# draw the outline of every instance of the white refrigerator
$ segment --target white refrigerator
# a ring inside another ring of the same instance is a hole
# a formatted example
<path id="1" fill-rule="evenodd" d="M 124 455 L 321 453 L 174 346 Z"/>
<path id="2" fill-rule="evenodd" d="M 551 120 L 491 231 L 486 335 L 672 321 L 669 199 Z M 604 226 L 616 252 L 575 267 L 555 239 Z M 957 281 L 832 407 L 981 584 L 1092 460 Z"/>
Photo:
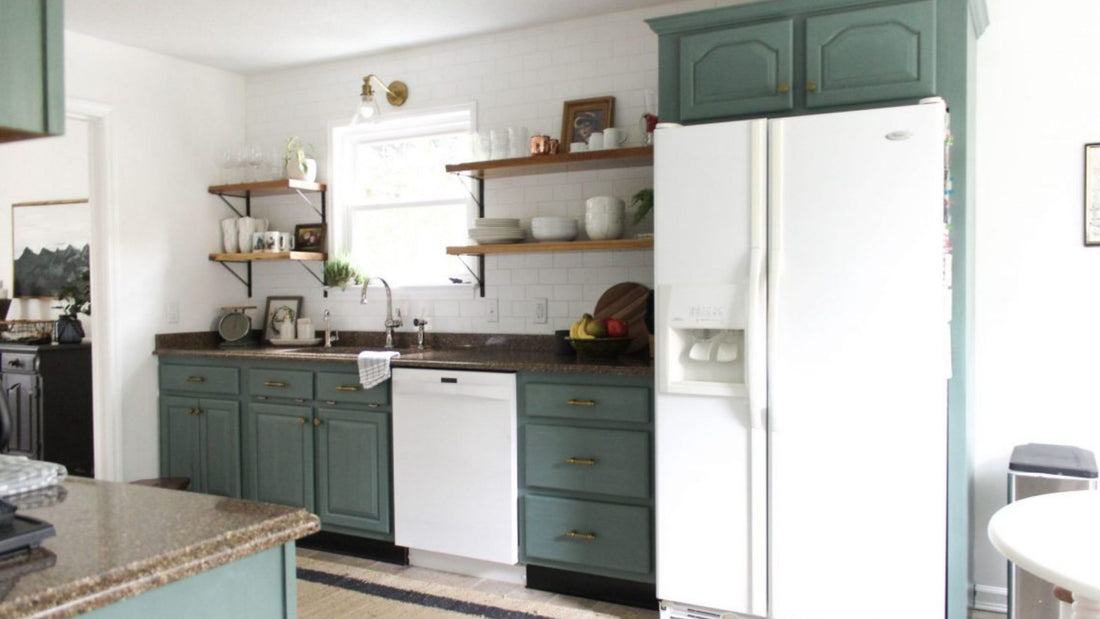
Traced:
<path id="1" fill-rule="evenodd" d="M 656 502 L 657 593 L 664 618 L 765 616 L 777 619 L 877 618 L 885 614 L 922 619 L 944 615 L 946 560 L 946 472 L 948 341 L 944 208 L 946 111 L 939 100 L 919 105 L 768 120 L 738 121 L 659 130 L 655 142 L 655 284 L 657 293 Z"/>

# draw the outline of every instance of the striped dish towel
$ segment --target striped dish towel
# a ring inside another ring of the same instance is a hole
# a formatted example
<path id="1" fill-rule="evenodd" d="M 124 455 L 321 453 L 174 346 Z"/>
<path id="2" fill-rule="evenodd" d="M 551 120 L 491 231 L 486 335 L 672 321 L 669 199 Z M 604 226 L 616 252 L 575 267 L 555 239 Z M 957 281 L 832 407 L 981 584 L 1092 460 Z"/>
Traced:
<path id="1" fill-rule="evenodd" d="M 390 378 L 390 360 L 401 355 L 396 351 L 361 351 L 357 357 L 360 382 L 364 388 L 370 388 L 383 382 Z"/>
<path id="2" fill-rule="evenodd" d="M 31 460 L 24 456 L 0 455 L 0 496 L 6 496 L 47 487 L 59 483 L 64 480 L 67 475 L 67 469 L 62 465 L 41 461 Z"/>

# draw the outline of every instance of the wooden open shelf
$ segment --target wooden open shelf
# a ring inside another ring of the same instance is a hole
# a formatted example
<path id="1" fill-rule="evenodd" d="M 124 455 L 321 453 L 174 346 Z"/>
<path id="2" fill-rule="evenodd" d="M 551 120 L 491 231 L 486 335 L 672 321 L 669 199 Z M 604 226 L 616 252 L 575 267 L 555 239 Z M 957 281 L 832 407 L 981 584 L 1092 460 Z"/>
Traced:
<path id="1" fill-rule="evenodd" d="M 479 161 L 445 165 L 446 171 L 452 173 L 465 173 L 476 178 L 498 178 L 523 175 L 632 167 L 649 166 L 653 165 L 653 146 L 642 146 L 625 148 L 550 155 L 535 155 L 517 158 Z"/>
<path id="2" fill-rule="evenodd" d="M 270 195 L 291 194 L 297 191 L 324 192 L 327 188 L 325 184 L 321 183 L 287 179 L 274 180 L 232 184 L 209 186 L 208 192 L 214 194 L 239 195 L 266 196 Z"/>
<path id="3" fill-rule="evenodd" d="M 212 253 L 208 256 L 211 261 L 222 262 L 241 262 L 269 260 L 312 261 L 321 261 L 326 260 L 326 255 L 321 252 L 288 251 L 290 252 L 258 252 L 236 253 Z"/>
<path id="4" fill-rule="evenodd" d="M 557 242 L 528 242 L 508 244 L 490 244 L 466 246 L 448 246 L 446 252 L 451 255 L 476 255 L 530 253 L 564 251 L 612 251 L 638 249 L 649 249 L 653 247 L 653 239 L 649 238 L 637 239 L 596 240 Z"/>

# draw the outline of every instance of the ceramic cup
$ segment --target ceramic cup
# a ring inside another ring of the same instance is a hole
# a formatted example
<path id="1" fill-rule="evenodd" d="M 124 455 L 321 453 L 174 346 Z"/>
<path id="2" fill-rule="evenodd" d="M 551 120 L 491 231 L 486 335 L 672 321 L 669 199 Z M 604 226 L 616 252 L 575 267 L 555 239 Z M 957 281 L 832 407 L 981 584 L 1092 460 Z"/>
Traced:
<path id="1" fill-rule="evenodd" d="M 622 235 L 624 223 L 625 204 L 623 200 L 615 197 L 607 196 L 597 196 L 590 198 L 586 201 L 585 218 L 585 228 L 589 238 L 594 240 L 617 239 Z"/>
<path id="2" fill-rule="evenodd" d="M 253 218 L 249 217 L 241 217 L 236 220 L 236 227 L 238 235 L 238 247 L 241 252 L 248 252 L 252 250 L 253 244 L 253 237 L 255 230 L 255 222 Z"/>
<path id="3" fill-rule="evenodd" d="M 279 242 L 280 251 L 293 251 L 295 248 L 295 238 L 294 233 L 286 232 L 280 232 L 280 244 Z"/>
<path id="4" fill-rule="evenodd" d="M 621 147 L 625 142 L 627 138 L 626 132 L 620 128 L 608 128 L 603 131 L 603 149 L 615 149 Z"/>
<path id="5" fill-rule="evenodd" d="M 604 133 L 597 131 L 590 134 L 587 142 L 589 150 L 600 150 L 604 148 Z"/>
<path id="6" fill-rule="evenodd" d="M 281 233 L 277 231 L 266 231 L 261 233 L 262 237 L 263 251 L 272 252 L 277 252 L 282 251 L 281 246 Z"/>
<path id="7" fill-rule="evenodd" d="M 237 218 L 228 218 L 221 221 L 223 251 L 226 253 L 237 253 L 239 250 L 239 240 L 237 232 Z"/>
<path id="8" fill-rule="evenodd" d="M 569 148 L 569 152 L 583 152 L 588 150 L 587 144 L 584 142 L 571 142 Z"/>
<path id="9" fill-rule="evenodd" d="M 298 340 L 310 340 L 314 338 L 314 329 L 310 318 L 299 318 L 297 321 L 297 327 L 296 331 Z"/>

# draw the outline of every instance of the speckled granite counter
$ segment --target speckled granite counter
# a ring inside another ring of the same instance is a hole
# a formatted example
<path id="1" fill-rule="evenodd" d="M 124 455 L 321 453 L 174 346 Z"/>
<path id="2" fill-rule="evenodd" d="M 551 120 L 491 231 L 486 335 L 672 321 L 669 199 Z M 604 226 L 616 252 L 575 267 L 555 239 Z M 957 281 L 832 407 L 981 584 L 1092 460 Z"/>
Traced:
<path id="1" fill-rule="evenodd" d="M 648 357 L 627 355 L 612 359 L 584 359 L 571 355 L 556 355 L 552 352 L 553 338 L 548 336 L 444 334 L 433 334 L 430 347 L 424 350 L 417 349 L 401 339 L 397 342 L 401 356 L 391 361 L 392 367 L 494 371 L 524 371 L 624 375 L 653 375 L 653 363 Z M 218 348 L 216 336 L 203 334 L 157 335 L 155 354 L 218 358 L 257 359 L 285 361 L 332 362 L 346 363 L 355 361 L 359 351 L 368 348 L 381 349 L 381 341 L 375 341 L 371 334 L 342 334 L 340 345 L 327 349 L 318 346 L 293 348 L 266 346 L 251 348 Z"/>
<path id="2" fill-rule="evenodd" d="M 25 558 L 0 563 L 0 593 L 7 592 L 0 600 L 0 619 L 20 617 L 66 618 L 117 602 L 293 541 L 320 529 L 317 517 L 301 509 L 193 493 L 166 490 L 135 485 L 70 478 L 63 485 L 68 494 L 62 502 L 48 507 L 22 510 L 17 513 L 48 521 L 58 532 Z"/>

